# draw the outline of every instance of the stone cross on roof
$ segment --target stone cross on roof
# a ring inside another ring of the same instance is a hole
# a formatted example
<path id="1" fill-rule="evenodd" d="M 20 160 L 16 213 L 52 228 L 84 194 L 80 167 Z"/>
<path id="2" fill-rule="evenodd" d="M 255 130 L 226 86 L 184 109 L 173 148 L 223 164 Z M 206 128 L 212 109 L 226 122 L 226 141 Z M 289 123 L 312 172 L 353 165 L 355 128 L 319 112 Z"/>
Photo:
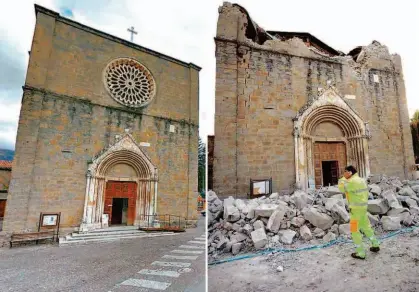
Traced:
<path id="1" fill-rule="evenodd" d="M 132 28 L 128 28 L 127 31 L 129 31 L 131 34 L 131 42 L 133 42 L 133 35 L 138 33 L 135 31 L 133 26 L 130 27 Z"/>

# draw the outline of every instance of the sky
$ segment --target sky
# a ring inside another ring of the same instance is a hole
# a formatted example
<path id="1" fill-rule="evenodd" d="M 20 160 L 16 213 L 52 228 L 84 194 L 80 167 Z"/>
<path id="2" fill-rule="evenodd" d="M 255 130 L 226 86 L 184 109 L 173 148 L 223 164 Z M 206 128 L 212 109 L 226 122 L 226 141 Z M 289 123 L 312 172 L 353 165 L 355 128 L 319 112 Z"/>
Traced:
<path id="1" fill-rule="evenodd" d="M 68 18 L 130 41 L 130 34 L 126 29 L 133 26 L 138 33 L 134 38 L 134 42 L 140 45 L 187 62 L 191 62 L 203 68 L 200 73 L 200 135 L 206 142 L 206 137 L 214 132 L 215 50 L 214 38 L 216 33 L 218 8 L 223 2 L 216 0 L 155 0 L 151 1 L 139 0 L 14 0 L 3 3 L 0 12 L 0 149 L 14 149 L 22 94 L 35 23 L 34 3 L 53 10 Z M 419 107 L 419 83 L 416 78 L 419 66 L 419 35 L 417 31 L 419 15 L 419 4 L 411 0 L 388 1 L 384 0 L 352 0 L 348 2 L 328 0 L 296 0 L 292 1 L 262 0 L 238 0 L 234 2 L 246 7 L 253 20 L 266 30 L 309 32 L 333 48 L 347 53 L 356 46 L 369 45 L 374 39 L 389 47 L 391 53 L 399 53 L 402 59 L 408 104 L 410 115 Z"/>

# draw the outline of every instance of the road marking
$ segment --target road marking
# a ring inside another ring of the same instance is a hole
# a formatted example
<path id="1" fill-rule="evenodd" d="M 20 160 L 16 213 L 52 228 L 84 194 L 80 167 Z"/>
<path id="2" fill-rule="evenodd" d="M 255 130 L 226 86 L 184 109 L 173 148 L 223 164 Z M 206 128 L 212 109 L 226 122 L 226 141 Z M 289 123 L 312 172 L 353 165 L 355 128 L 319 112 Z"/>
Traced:
<path id="1" fill-rule="evenodd" d="M 173 259 L 186 260 L 195 260 L 199 257 L 197 256 L 185 256 L 169 255 L 165 255 L 161 258 Z"/>
<path id="2" fill-rule="evenodd" d="M 206 244 L 206 242 L 200 241 L 188 241 L 188 243 L 197 244 Z"/>
<path id="3" fill-rule="evenodd" d="M 202 254 L 204 251 L 187 250 L 186 250 L 173 250 L 170 252 L 174 253 L 189 254 Z"/>
<path id="4" fill-rule="evenodd" d="M 187 248 L 192 249 L 205 249 L 205 246 L 201 246 L 187 245 L 180 245 L 179 248 L 182 248 L 189 249 Z"/>
<path id="5" fill-rule="evenodd" d="M 168 277 L 172 277 L 176 278 L 180 276 L 180 273 L 176 272 L 177 271 L 165 270 L 154 270 L 144 269 L 138 272 L 140 274 L 147 275 L 164 276 Z"/>
<path id="6" fill-rule="evenodd" d="M 131 278 L 121 283 L 121 285 L 125 285 L 138 287 L 143 288 L 148 288 L 158 290 L 166 290 L 171 284 L 171 283 L 155 281 L 141 279 L 137 279 Z"/>
<path id="7" fill-rule="evenodd" d="M 177 262 L 168 262 L 156 261 L 151 264 L 152 265 L 156 265 L 164 267 L 178 267 L 183 268 L 190 267 L 191 265 L 191 263 Z"/>
<path id="8" fill-rule="evenodd" d="M 202 241 L 200 240 L 206 241 L 206 238 L 202 238 L 198 237 L 193 240 L 199 240 Z"/>

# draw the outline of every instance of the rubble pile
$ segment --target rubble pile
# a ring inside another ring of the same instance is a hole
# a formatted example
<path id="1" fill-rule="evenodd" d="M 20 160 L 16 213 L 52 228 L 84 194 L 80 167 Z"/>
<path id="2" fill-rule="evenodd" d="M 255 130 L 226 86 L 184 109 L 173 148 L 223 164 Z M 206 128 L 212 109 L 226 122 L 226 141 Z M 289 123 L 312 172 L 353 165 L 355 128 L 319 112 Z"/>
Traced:
<path id="1" fill-rule="evenodd" d="M 316 244 L 333 240 L 341 236 L 346 237 L 350 236 L 348 204 L 344 196 L 335 185 L 317 190 L 303 191 L 298 189 L 291 194 L 280 195 L 277 193 L 249 200 L 236 199 L 229 197 L 221 201 L 213 191 L 208 191 L 208 251 L 210 258 L 215 259 L 221 254 L 230 253 L 234 255 L 243 252 L 270 247 L 277 247 L 295 244 Z M 401 181 L 397 178 L 380 175 L 368 177 L 369 190 L 368 213 L 371 224 L 375 229 L 377 233 L 399 230 L 405 226 L 419 226 L 419 181 Z"/>

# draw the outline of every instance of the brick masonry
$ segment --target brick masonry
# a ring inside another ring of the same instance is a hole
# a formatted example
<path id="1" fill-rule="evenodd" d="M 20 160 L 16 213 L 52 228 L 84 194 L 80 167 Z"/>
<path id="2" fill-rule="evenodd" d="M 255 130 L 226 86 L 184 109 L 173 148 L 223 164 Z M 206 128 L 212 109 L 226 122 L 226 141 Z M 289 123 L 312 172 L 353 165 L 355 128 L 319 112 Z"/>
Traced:
<path id="1" fill-rule="evenodd" d="M 349 56 L 330 57 L 309 48 L 299 38 L 286 41 L 270 40 L 261 45 L 246 37 L 246 29 L 248 25 L 248 16 L 237 6 L 226 3 L 220 9 L 215 41 L 216 47 L 215 141 L 214 146 L 214 189 L 220 196 L 247 196 L 250 178 L 273 177 L 273 192 L 291 189 L 296 180 L 295 163 L 295 146 L 293 132 L 293 120 L 301 109 L 318 94 L 318 90 L 332 84 L 346 101 L 370 127 L 371 137 L 368 142 L 368 149 L 371 173 L 379 173 L 406 178 L 412 176 L 413 154 L 406 97 L 400 55 L 390 55 L 387 48 L 376 42 L 363 48 L 364 58 L 356 61 Z M 326 124 L 317 130 L 322 135 L 336 135 L 336 128 Z M 355 99 L 345 99 L 346 95 L 354 95 Z M 374 75 L 378 76 L 378 84 L 374 79 Z"/>
<path id="2" fill-rule="evenodd" d="M 150 147 L 141 147 L 159 170 L 158 213 L 180 215 L 193 221 L 197 219 L 197 187 L 199 67 L 179 61 L 105 34 L 66 19 L 49 10 L 36 6 L 37 18 L 24 90 L 16 143 L 16 150 L 4 227 L 6 232 L 37 229 L 40 212 L 62 212 L 62 228 L 74 228 L 81 224 L 84 205 L 88 162 L 96 155 L 115 141 L 115 135 L 122 135 L 128 127 L 136 141 L 150 143 Z M 156 81 L 157 92 L 153 101 L 146 108 L 130 109 L 118 103 L 106 92 L 103 82 L 103 71 L 110 61 L 122 57 L 134 58 L 149 69 Z M 175 133 L 169 131 L 170 125 L 175 125 Z"/>

